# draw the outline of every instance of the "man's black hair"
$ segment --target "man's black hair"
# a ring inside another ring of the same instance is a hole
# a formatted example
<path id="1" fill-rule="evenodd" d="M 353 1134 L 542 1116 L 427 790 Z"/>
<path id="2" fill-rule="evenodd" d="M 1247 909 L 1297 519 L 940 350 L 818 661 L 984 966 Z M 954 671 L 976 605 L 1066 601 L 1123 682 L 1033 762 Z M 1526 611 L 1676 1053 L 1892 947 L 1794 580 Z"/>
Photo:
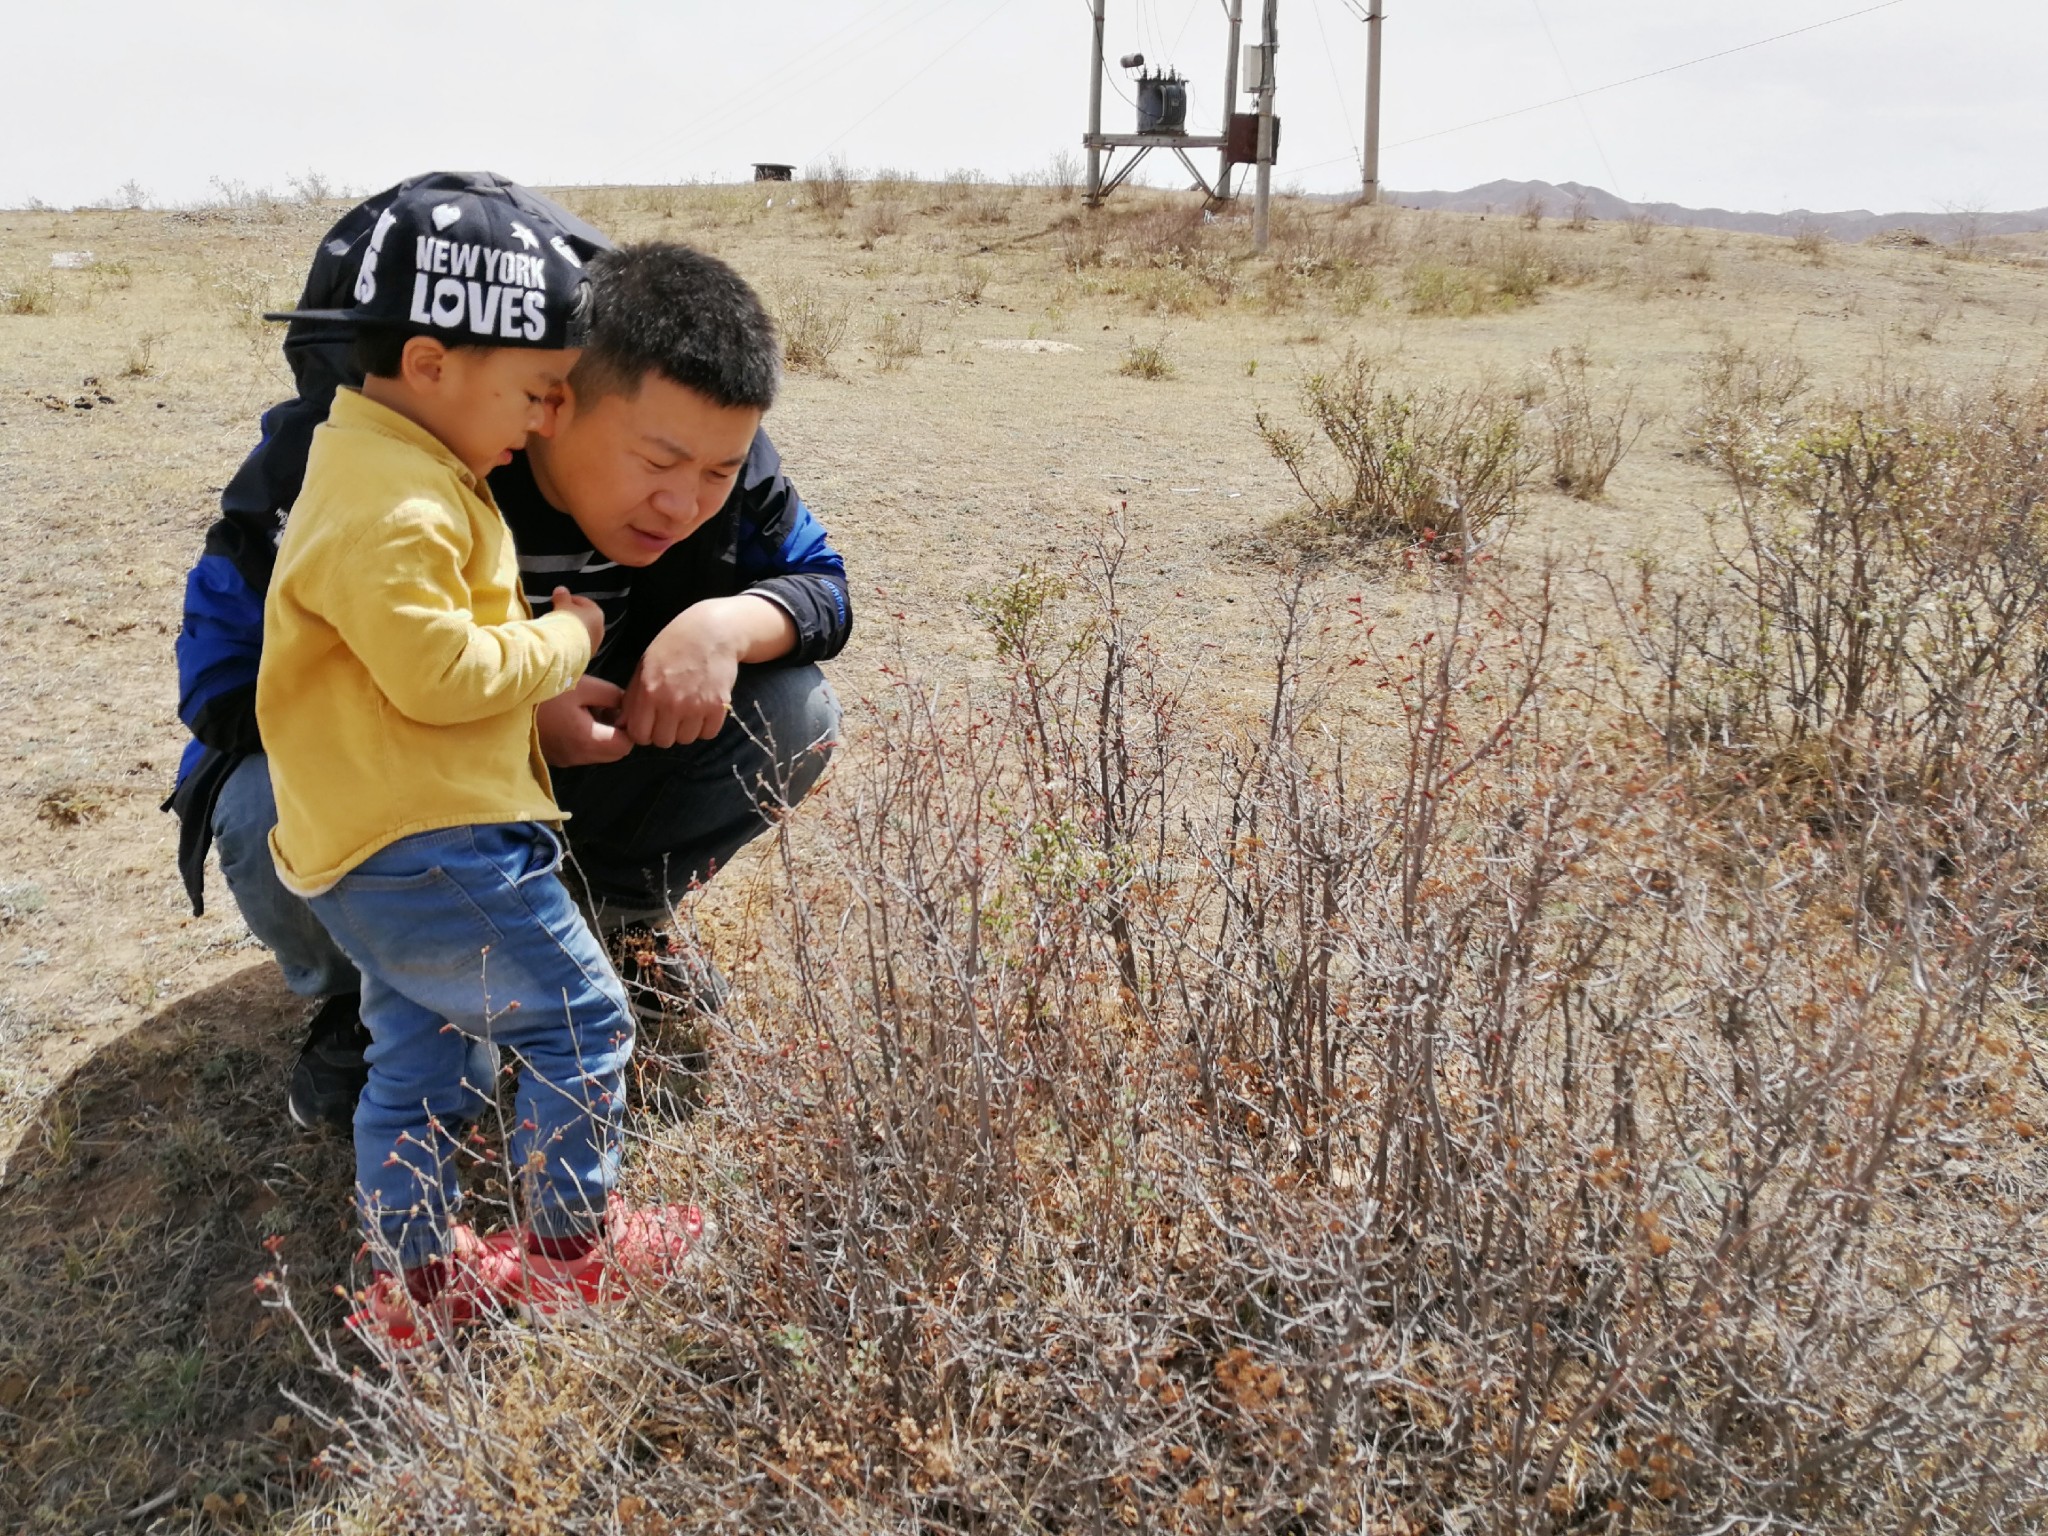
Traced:
<path id="1" fill-rule="evenodd" d="M 602 253 L 590 263 L 595 297 L 589 340 L 569 380 L 579 395 L 592 399 L 608 394 L 636 395 L 650 371 L 723 407 L 770 408 L 780 382 L 780 346 L 774 326 L 753 289 L 725 262 L 688 246 L 667 242 L 647 242 Z"/>
<path id="2" fill-rule="evenodd" d="M 359 325 L 354 328 L 350 354 L 352 365 L 366 377 L 395 378 L 400 375 L 404 347 L 413 337 L 428 333 L 399 326 Z M 433 334 L 447 350 L 479 348 L 492 344 L 485 341 L 472 341 L 440 333 Z"/>

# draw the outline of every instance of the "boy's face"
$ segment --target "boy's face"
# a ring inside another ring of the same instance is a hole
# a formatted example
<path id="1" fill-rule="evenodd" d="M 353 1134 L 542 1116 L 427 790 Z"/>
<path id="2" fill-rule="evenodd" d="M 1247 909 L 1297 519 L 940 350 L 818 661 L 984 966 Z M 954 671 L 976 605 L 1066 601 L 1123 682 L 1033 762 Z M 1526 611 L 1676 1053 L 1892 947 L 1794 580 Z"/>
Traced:
<path id="1" fill-rule="evenodd" d="M 433 390 L 432 420 L 425 423 L 479 478 L 503 463 L 533 435 L 548 436 L 554 429 L 555 404 L 578 355 L 577 350 L 496 347 L 443 350 L 438 386 Z"/>
<path id="2" fill-rule="evenodd" d="M 715 515 L 725 505 L 764 414 L 754 407 L 726 407 L 656 374 L 648 374 L 636 395 L 607 394 L 587 400 L 571 397 L 563 403 L 549 443 L 528 445 L 543 494 L 576 521 L 597 552 L 629 568 L 649 565 Z"/>

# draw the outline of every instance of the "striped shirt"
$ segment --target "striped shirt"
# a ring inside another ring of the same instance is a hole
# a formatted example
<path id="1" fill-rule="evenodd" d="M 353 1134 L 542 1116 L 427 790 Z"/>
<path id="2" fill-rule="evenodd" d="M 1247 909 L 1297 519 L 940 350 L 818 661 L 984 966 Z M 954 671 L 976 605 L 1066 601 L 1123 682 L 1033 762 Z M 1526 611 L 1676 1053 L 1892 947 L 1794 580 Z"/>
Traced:
<path id="1" fill-rule="evenodd" d="M 605 631 L 590 670 L 602 676 L 601 667 L 625 633 L 633 571 L 597 553 L 574 520 L 548 503 L 535 483 L 526 454 L 520 453 L 489 476 L 492 493 L 513 532 L 523 587 L 535 615 L 549 612 L 557 586 L 597 604 L 604 618 Z"/>

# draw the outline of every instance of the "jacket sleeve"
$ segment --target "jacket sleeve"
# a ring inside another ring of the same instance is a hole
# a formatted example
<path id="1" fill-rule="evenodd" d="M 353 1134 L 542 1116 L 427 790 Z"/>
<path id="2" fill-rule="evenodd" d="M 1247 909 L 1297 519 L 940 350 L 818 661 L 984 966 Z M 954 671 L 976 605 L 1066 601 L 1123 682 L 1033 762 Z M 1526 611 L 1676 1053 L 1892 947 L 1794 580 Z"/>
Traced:
<path id="1" fill-rule="evenodd" d="M 208 551 L 188 573 L 181 626 L 175 649 L 179 686 L 179 716 L 204 747 L 235 756 L 262 751 L 255 715 L 255 686 L 263 632 L 263 594 L 252 589 L 237 565 L 227 554 Z"/>
<path id="2" fill-rule="evenodd" d="M 325 563 L 330 576 L 308 596 L 360 659 L 390 703 L 410 719 L 426 725 L 460 725 L 537 704 L 568 689 L 591 661 L 588 631 L 573 615 L 563 613 L 479 626 L 463 603 L 467 534 L 440 504 L 424 500 L 404 503 L 341 558 Z"/>
<path id="3" fill-rule="evenodd" d="M 788 664 L 807 664 L 831 658 L 843 649 L 851 633 L 853 618 L 844 560 L 832 546 L 824 526 L 808 508 L 782 470 L 779 456 L 765 433 L 758 433 L 734 495 L 738 499 L 735 556 L 736 572 L 743 589 L 772 601 L 789 615 L 798 633 L 796 648 L 783 660 Z"/>

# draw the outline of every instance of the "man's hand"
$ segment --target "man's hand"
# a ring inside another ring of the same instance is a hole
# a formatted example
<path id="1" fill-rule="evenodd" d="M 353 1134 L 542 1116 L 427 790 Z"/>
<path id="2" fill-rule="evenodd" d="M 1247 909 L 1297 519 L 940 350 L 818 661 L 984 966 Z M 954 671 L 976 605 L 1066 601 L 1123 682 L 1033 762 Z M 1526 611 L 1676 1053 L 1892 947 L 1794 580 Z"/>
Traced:
<path id="1" fill-rule="evenodd" d="M 609 681 L 586 675 L 566 692 L 537 706 L 536 716 L 543 756 L 551 766 L 565 768 L 615 761 L 627 755 L 634 743 L 617 721 L 625 692 Z"/>
<path id="2" fill-rule="evenodd" d="M 602 612 L 595 602 L 572 594 L 566 587 L 557 586 L 551 594 L 552 610 L 557 613 L 568 612 L 582 622 L 588 634 L 591 652 L 594 658 L 600 646 L 605 628 Z"/>
<path id="3" fill-rule="evenodd" d="M 634 744 L 665 747 L 712 739 L 724 725 L 739 664 L 770 661 L 787 654 L 796 644 L 796 628 L 782 608 L 764 598 L 744 594 L 701 602 L 685 610 L 657 636 L 645 652 L 625 696 L 624 725 Z"/>

